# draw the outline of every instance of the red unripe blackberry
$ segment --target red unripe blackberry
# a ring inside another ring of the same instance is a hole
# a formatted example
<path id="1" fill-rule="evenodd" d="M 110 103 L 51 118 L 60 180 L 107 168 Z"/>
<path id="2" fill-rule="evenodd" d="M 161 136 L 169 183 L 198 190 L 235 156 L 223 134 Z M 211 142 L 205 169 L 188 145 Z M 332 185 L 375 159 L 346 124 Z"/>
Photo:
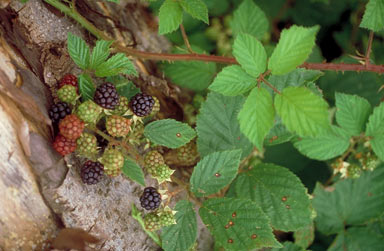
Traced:
<path id="1" fill-rule="evenodd" d="M 155 101 L 152 96 L 143 93 L 139 93 L 130 99 L 130 108 L 134 114 L 140 117 L 143 117 L 149 115 L 151 112 L 155 103 Z"/>
<path id="2" fill-rule="evenodd" d="M 59 102 L 57 103 L 52 105 L 48 113 L 52 123 L 57 123 L 62 119 L 66 117 L 67 115 L 71 114 L 71 109 L 67 103 L 63 102 Z"/>
<path id="3" fill-rule="evenodd" d="M 67 74 L 63 76 L 59 83 L 59 89 L 65 85 L 71 85 L 75 87 L 76 87 L 77 93 L 78 91 L 78 81 L 76 76 L 72 74 Z"/>
<path id="4" fill-rule="evenodd" d="M 54 149 L 60 154 L 63 156 L 64 156 L 73 152 L 76 150 L 76 141 L 71 139 L 66 138 L 63 136 L 59 134 L 60 135 L 57 135 L 53 144 Z"/>
<path id="5" fill-rule="evenodd" d="M 97 104 L 106 109 L 114 109 L 118 104 L 119 106 L 119 96 L 115 87 L 112 83 L 104 83 L 97 88 L 94 95 L 94 100 Z"/>
<path id="6" fill-rule="evenodd" d="M 103 178 L 104 172 L 104 166 L 99 162 L 94 162 L 90 160 L 87 160 L 83 165 L 80 173 L 82 181 L 86 184 L 90 185 L 98 183 Z"/>
<path id="7" fill-rule="evenodd" d="M 153 210 L 159 207 L 161 203 L 161 196 L 159 192 L 153 187 L 146 187 L 144 190 L 144 191 L 140 198 L 141 205 L 144 209 L 149 210 Z"/>
<path id="8" fill-rule="evenodd" d="M 60 121 L 59 126 L 60 133 L 64 136 L 69 139 L 73 139 L 74 140 L 80 137 L 83 131 L 85 125 L 84 122 L 79 119 L 77 115 L 73 114 L 66 116 L 65 118 Z"/>

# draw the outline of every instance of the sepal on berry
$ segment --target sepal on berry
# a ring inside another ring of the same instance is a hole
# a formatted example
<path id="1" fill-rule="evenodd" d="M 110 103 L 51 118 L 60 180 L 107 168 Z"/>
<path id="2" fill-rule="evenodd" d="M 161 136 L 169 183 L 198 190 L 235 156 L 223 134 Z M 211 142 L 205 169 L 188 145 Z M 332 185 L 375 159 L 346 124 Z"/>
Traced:
<path id="1" fill-rule="evenodd" d="M 171 169 L 166 165 L 165 164 L 156 167 L 154 172 L 152 175 L 153 177 L 157 179 L 158 183 L 160 184 L 166 181 L 171 181 L 171 175 L 176 171 Z"/>

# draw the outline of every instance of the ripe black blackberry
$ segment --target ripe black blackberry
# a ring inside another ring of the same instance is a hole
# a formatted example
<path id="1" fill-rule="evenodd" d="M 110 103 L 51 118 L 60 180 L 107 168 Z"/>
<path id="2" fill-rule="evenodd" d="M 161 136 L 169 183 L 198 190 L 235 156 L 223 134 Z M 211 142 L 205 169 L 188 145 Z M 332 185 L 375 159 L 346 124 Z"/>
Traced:
<path id="1" fill-rule="evenodd" d="M 149 115 L 151 112 L 155 103 L 155 101 L 152 96 L 142 93 L 137 94 L 131 98 L 129 106 L 134 114 L 140 117 L 143 117 Z"/>
<path id="2" fill-rule="evenodd" d="M 67 103 L 63 102 L 58 102 L 60 103 L 53 104 L 49 110 L 48 114 L 52 122 L 53 123 L 57 123 L 62 119 L 68 115 L 71 114 L 71 109 Z"/>
<path id="3" fill-rule="evenodd" d="M 81 175 L 82 181 L 86 184 L 90 185 L 98 183 L 103 178 L 104 172 L 104 166 L 99 162 L 94 162 L 90 160 L 87 160 L 83 165 L 81 169 Z"/>
<path id="4" fill-rule="evenodd" d="M 96 90 L 94 96 L 94 102 L 106 109 L 114 109 L 118 104 L 119 106 L 119 96 L 115 87 L 112 83 L 107 82 L 99 86 Z"/>
<path id="5" fill-rule="evenodd" d="M 141 205 L 144 209 L 149 210 L 153 210 L 159 207 L 161 203 L 161 196 L 159 192 L 153 187 L 146 187 L 144 190 L 144 191 L 140 198 Z"/>

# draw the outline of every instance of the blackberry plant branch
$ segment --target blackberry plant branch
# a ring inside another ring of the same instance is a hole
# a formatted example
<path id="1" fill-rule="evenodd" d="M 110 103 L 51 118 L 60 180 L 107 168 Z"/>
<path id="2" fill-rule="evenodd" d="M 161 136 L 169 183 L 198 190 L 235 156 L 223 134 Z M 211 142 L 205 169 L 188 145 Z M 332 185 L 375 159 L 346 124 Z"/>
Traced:
<path id="1" fill-rule="evenodd" d="M 165 61 L 197 61 L 212 62 L 224 64 L 238 64 L 235 58 L 215 55 L 195 54 L 180 54 L 158 53 L 146 52 L 126 47 L 115 41 L 112 45 L 116 50 L 124 53 L 128 56 L 136 57 L 144 60 Z M 358 64 L 330 63 L 304 63 L 298 67 L 301 68 L 328 71 L 338 71 L 373 72 L 383 74 L 384 72 L 384 65 L 364 64 L 366 65 Z M 101 30 L 96 27 L 85 18 L 75 11 L 74 11 L 69 7 L 58 0 L 44 0 L 45 2 L 58 9 L 62 12 L 76 21 L 97 38 L 105 40 L 114 40 Z"/>
<path id="2" fill-rule="evenodd" d="M 368 44 L 365 56 L 365 65 L 368 66 L 370 65 L 370 57 L 372 45 L 373 41 L 374 33 L 373 31 L 370 31 L 369 35 Z"/>
<path id="3" fill-rule="evenodd" d="M 184 27 L 183 24 L 180 24 L 180 30 L 185 44 L 189 52 L 189 53 L 194 54 L 195 54 L 191 47 L 190 43 L 189 42 L 188 37 L 187 35 Z"/>

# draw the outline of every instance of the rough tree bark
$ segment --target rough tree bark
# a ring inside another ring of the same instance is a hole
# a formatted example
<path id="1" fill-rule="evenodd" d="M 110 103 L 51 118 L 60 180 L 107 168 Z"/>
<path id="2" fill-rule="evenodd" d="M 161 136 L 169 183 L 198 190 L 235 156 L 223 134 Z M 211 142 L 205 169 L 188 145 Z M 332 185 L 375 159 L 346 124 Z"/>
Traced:
<path id="1" fill-rule="evenodd" d="M 0 175 L 0 250 L 43 250 L 62 227 L 74 227 L 81 228 L 101 238 L 103 242 L 94 248 L 98 250 L 157 250 L 158 248 L 146 235 L 130 215 L 132 203 L 136 203 L 141 190 L 139 186 L 121 177 L 106 179 L 98 186 L 84 186 L 81 182 L 78 173 L 79 160 L 75 158 L 61 158 L 51 147 L 53 134 L 46 110 L 55 98 L 57 81 L 67 72 L 80 73 L 70 59 L 66 49 L 66 39 L 68 31 L 81 36 L 91 44 L 95 42 L 94 38 L 80 26 L 40 0 L 31 0 L 23 5 L 17 0 L 0 0 Z M 157 21 L 139 1 L 131 0 L 122 1 L 120 5 L 106 3 L 105 1 L 93 1 L 77 0 L 78 11 L 97 26 L 128 46 L 134 46 L 142 50 L 157 52 L 168 50 L 170 46 L 165 39 L 157 35 Z M 182 112 L 178 102 L 178 89 L 171 86 L 165 80 L 155 77 L 158 73 L 155 64 L 134 59 L 141 76 L 134 81 L 143 90 L 159 97 L 162 107 L 162 117 L 182 118 Z"/>

